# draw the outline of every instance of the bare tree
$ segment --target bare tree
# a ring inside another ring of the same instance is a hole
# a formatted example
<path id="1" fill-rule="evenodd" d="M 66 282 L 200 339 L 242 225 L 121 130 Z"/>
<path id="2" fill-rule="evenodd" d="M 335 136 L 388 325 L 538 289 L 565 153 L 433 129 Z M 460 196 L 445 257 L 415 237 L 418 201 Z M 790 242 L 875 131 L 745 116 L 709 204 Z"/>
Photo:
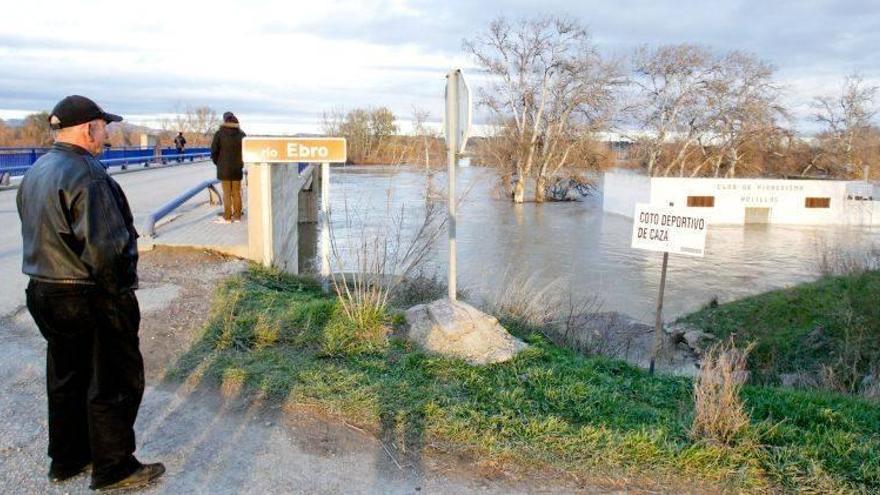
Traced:
<path id="1" fill-rule="evenodd" d="M 323 113 L 323 131 L 328 135 L 345 137 L 347 141 L 349 160 L 353 163 L 365 164 L 370 163 L 401 163 L 408 154 L 408 144 L 397 139 L 398 128 L 395 116 L 391 110 L 385 107 L 376 108 L 357 108 L 349 111 L 339 108 Z"/>
<path id="2" fill-rule="evenodd" d="M 14 135 L 12 131 L 1 118 L 0 120 L 0 146 L 9 146 L 13 144 Z"/>
<path id="3" fill-rule="evenodd" d="M 709 123 L 705 105 L 707 91 L 714 69 L 712 54 L 707 48 L 690 44 L 663 45 L 655 49 L 640 46 L 633 58 L 633 83 L 636 89 L 637 103 L 631 107 L 641 132 L 635 139 L 645 153 L 645 162 L 648 175 L 655 175 L 659 159 L 670 140 L 677 139 L 682 143 L 663 173 L 667 174 L 678 164 L 681 175 L 685 175 L 683 165 L 686 154 L 691 147 L 705 137 Z"/>
<path id="4" fill-rule="evenodd" d="M 47 111 L 31 114 L 26 116 L 20 130 L 20 139 L 21 143 L 27 146 L 48 146 L 52 144 L 53 140 L 52 132 L 49 123 L 49 116 Z"/>
<path id="5" fill-rule="evenodd" d="M 200 106 L 193 108 L 188 108 L 186 113 L 187 117 L 191 124 L 191 131 L 202 136 L 210 137 L 220 124 L 220 120 L 216 112 L 211 107 L 205 106 Z"/>
<path id="6" fill-rule="evenodd" d="M 498 173 L 500 181 L 500 192 L 497 197 L 512 198 L 513 184 L 513 178 L 516 173 L 516 154 L 518 150 L 516 143 L 518 138 L 516 128 L 511 118 L 506 122 L 499 122 L 489 126 L 489 130 L 485 138 L 474 140 L 473 154 L 478 162 L 484 165 L 495 167 Z"/>
<path id="7" fill-rule="evenodd" d="M 160 141 L 164 144 L 170 144 L 177 132 L 182 132 L 190 145 L 209 145 L 213 134 L 221 123 L 216 111 L 208 106 L 200 106 L 194 107 L 188 106 L 182 111 L 177 111 L 172 119 L 166 119 L 161 122 L 161 128 Z"/>
<path id="8" fill-rule="evenodd" d="M 435 137 L 435 133 L 427 127 L 426 123 L 430 116 L 430 112 L 426 110 L 414 106 L 412 110 L 413 133 L 415 138 L 421 142 L 421 156 L 417 158 L 424 158 L 421 161 L 429 178 L 433 175 L 430 140 Z"/>
<path id="9" fill-rule="evenodd" d="M 844 78 L 841 93 L 837 96 L 823 96 L 815 98 L 816 120 L 826 128 L 819 137 L 825 151 L 833 162 L 830 166 L 835 174 L 849 176 L 857 175 L 863 163 L 863 154 L 868 146 L 864 145 L 870 141 L 872 121 L 877 111 L 874 101 L 877 95 L 878 86 L 868 86 L 860 75 L 854 74 Z"/>
<path id="10" fill-rule="evenodd" d="M 502 17 L 492 21 L 486 32 L 465 43 L 465 47 L 492 78 L 491 84 L 480 92 L 480 102 L 488 107 L 506 138 L 494 142 L 511 146 L 509 151 L 498 155 L 510 154 L 516 177 L 512 198 L 515 203 L 523 203 L 526 179 L 537 174 L 535 201 L 543 201 L 546 179 L 571 161 L 571 150 L 605 121 L 617 72 L 600 58 L 586 29 L 575 20 L 555 17 L 541 17 L 512 23 Z"/>
<path id="11" fill-rule="evenodd" d="M 707 98 L 713 153 L 705 153 L 711 160 L 713 176 L 720 177 L 722 166 L 726 165 L 726 177 L 735 177 L 744 149 L 761 141 L 778 137 L 782 131 L 778 124 L 779 118 L 786 118 L 788 114 L 779 102 L 781 88 L 773 82 L 774 67 L 750 54 L 734 50 L 718 60 L 707 88 Z M 691 176 L 697 176 L 708 159 L 693 169 Z"/>

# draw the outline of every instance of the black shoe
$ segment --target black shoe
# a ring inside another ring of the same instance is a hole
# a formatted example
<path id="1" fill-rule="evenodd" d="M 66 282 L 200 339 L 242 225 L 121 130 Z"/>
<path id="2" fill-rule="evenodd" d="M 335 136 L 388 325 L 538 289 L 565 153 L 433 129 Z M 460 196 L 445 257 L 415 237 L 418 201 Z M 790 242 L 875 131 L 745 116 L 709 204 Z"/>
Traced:
<path id="1" fill-rule="evenodd" d="M 165 472 L 165 466 L 161 463 L 154 463 L 150 464 L 143 464 L 137 470 L 127 477 L 115 482 L 108 484 L 99 486 L 93 485 L 89 487 L 95 490 L 102 491 L 124 489 L 140 488 L 146 486 L 159 477 Z"/>
<path id="2" fill-rule="evenodd" d="M 53 463 L 50 467 L 48 475 L 49 481 L 52 483 L 61 483 L 70 479 L 86 471 L 90 467 L 91 463 L 86 460 L 85 464 L 75 465 L 72 467 L 60 467 Z"/>

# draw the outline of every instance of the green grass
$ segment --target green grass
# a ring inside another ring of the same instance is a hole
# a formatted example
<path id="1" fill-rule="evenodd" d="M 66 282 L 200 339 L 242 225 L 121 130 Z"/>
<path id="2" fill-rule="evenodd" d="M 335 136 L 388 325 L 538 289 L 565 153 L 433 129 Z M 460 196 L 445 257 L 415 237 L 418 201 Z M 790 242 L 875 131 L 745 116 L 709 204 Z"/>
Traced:
<path id="1" fill-rule="evenodd" d="M 331 357 L 322 352 L 326 331 L 338 309 L 334 298 L 322 295 L 315 282 L 253 268 L 247 274 L 229 280 L 219 291 L 212 318 L 199 342 L 182 357 L 172 377 L 183 379 L 197 373 L 208 386 L 232 379 L 242 384 L 246 393 L 260 393 L 271 400 L 315 407 L 369 429 L 406 452 L 417 452 L 426 445 L 456 453 L 465 453 L 522 470 L 551 468 L 576 477 L 592 478 L 601 473 L 684 483 L 702 480 L 700 487 L 737 492 L 766 490 L 870 493 L 880 491 L 880 409 L 862 400 L 838 396 L 747 386 L 743 394 L 754 421 L 748 433 L 735 445 L 726 447 L 693 440 L 687 435 L 694 410 L 689 379 L 652 376 L 621 361 L 583 357 L 549 343 L 537 330 L 511 321 L 502 322 L 511 332 L 525 339 L 531 346 L 511 362 L 487 366 L 471 366 L 462 361 L 426 354 L 395 337 L 387 348 L 370 353 Z"/>
<path id="2" fill-rule="evenodd" d="M 755 342 L 756 346 L 750 357 L 750 367 L 764 383 L 776 383 L 779 374 L 805 371 L 816 372 L 821 364 L 836 369 L 849 370 L 849 381 L 843 384 L 856 391 L 858 385 L 857 380 L 880 364 L 880 272 L 873 271 L 853 275 L 824 278 L 816 282 L 762 294 L 714 307 L 707 307 L 680 320 L 723 338 L 733 334 L 739 343 Z"/>

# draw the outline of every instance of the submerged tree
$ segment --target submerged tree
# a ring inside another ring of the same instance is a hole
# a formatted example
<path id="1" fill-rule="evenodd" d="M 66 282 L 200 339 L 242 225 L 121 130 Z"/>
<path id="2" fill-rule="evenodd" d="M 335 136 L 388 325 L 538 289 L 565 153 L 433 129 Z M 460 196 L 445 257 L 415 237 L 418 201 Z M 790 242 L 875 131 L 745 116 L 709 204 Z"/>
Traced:
<path id="1" fill-rule="evenodd" d="M 489 154 L 501 158 L 510 156 L 510 163 L 500 163 L 503 176 L 516 175 L 511 198 L 518 204 L 524 201 L 525 181 L 534 175 L 536 179 L 535 201 L 543 201 L 547 180 L 565 167 L 574 163 L 580 158 L 572 152 L 597 130 L 605 126 L 611 113 L 614 87 L 622 82 L 617 68 L 600 57 L 585 27 L 575 20 L 555 17 L 542 17 L 514 22 L 501 18 L 492 21 L 487 31 L 465 43 L 465 47 L 491 77 L 489 87 L 480 91 L 480 102 L 491 111 L 501 139 L 489 141 L 490 145 L 507 147 Z"/>

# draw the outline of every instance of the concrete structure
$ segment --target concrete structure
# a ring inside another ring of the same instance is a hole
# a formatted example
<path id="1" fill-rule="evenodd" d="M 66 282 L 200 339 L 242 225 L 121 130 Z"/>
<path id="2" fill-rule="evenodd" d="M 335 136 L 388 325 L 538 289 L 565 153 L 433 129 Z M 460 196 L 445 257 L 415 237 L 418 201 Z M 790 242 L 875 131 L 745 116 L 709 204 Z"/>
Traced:
<path id="1" fill-rule="evenodd" d="M 298 250 L 298 228 L 300 223 L 312 223 L 315 217 L 316 187 L 320 198 L 320 211 L 321 235 L 320 244 L 321 276 L 327 278 L 330 274 L 330 228 L 329 224 L 330 206 L 330 163 L 345 163 L 347 159 L 347 147 L 345 138 L 329 137 L 302 138 L 298 137 L 247 137 L 242 142 L 242 158 L 248 169 L 250 192 L 248 203 L 250 214 L 248 233 L 250 258 L 263 264 L 294 274 L 299 273 Z M 315 158 L 320 159 L 320 173 L 318 177 L 314 177 Z M 314 163 L 300 173 L 299 163 Z M 304 214 L 300 214 L 300 203 L 307 205 Z M 300 192 L 306 190 L 305 196 Z"/>
<path id="2" fill-rule="evenodd" d="M 248 232 L 249 258 L 275 268 L 291 273 L 298 273 L 298 233 L 300 176 L 296 164 L 261 164 L 247 164 L 248 176 Z"/>
<path id="3" fill-rule="evenodd" d="M 603 210 L 632 218 L 636 202 L 687 208 L 708 216 L 711 224 L 744 224 L 763 223 L 817 225 L 880 225 L 880 190 L 872 184 L 860 181 L 750 179 L 650 177 L 626 171 L 605 172 L 603 183 Z"/>

